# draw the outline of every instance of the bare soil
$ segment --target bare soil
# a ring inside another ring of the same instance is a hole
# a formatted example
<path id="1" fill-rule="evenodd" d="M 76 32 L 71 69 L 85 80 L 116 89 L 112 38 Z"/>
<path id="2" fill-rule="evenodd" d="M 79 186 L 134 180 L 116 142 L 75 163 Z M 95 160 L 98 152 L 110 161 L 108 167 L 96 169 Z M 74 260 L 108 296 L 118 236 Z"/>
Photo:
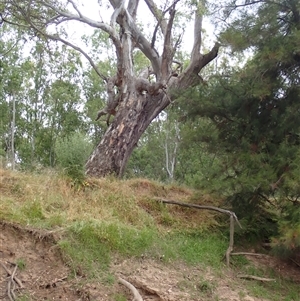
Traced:
<path id="1" fill-rule="evenodd" d="M 39 231 L 0 221 L 0 300 L 57 300 L 71 301 L 90 300 L 125 300 L 120 296 L 126 296 L 127 300 L 132 300 L 132 295 L 129 289 L 115 281 L 111 285 L 87 279 L 83 276 L 75 275 L 64 262 L 56 243 L 55 235 L 51 232 Z M 179 262 L 176 266 L 146 258 L 140 258 L 121 260 L 116 258 L 111 265 L 110 272 L 115 278 L 121 277 L 134 285 L 138 290 L 145 301 L 168 301 L 191 300 L 200 301 L 204 300 L 243 301 L 263 301 L 268 300 L 254 297 L 245 289 L 244 280 L 237 279 L 233 269 L 223 270 L 219 275 L 207 268 L 191 267 Z M 258 256 L 251 258 L 257 266 L 266 265 L 273 268 L 284 277 L 291 278 L 300 284 L 300 269 L 296 266 L 271 257 Z M 9 274 L 14 272 L 16 264 L 19 265 L 14 276 L 21 281 L 22 289 L 15 283 L 15 289 L 10 288 L 10 298 L 8 292 Z"/>

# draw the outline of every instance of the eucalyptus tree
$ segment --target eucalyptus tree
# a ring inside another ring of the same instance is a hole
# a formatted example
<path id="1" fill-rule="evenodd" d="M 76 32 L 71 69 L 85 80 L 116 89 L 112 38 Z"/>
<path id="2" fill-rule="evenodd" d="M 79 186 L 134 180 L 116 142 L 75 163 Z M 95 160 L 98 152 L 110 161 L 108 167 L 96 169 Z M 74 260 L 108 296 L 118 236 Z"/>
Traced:
<path id="1" fill-rule="evenodd" d="M 86 164 L 86 173 L 92 176 L 103 176 L 110 174 L 123 175 L 127 161 L 140 137 L 154 118 L 171 103 L 175 100 L 178 92 L 188 87 L 198 85 L 202 80 L 199 72 L 218 55 L 219 44 L 217 43 L 205 54 L 201 53 L 202 35 L 202 21 L 205 8 L 202 1 L 193 1 L 181 3 L 179 0 L 167 1 L 156 3 L 152 0 L 122 0 L 98 1 L 99 16 L 93 19 L 84 13 L 82 3 L 71 0 L 56 1 L 46 0 L 25 0 L 21 2 L 14 0 L 3 0 L 5 5 L 4 12 L 1 16 L 3 22 L 11 22 L 29 30 L 32 34 L 61 42 L 77 50 L 87 59 L 106 86 L 107 106 L 98 112 L 98 117 L 105 115 L 115 115 L 112 122 Z M 96 62 L 89 53 L 68 38 L 63 26 L 70 23 L 73 27 L 75 23 L 84 24 L 102 31 L 106 34 L 111 46 L 114 50 L 113 72 L 106 73 L 99 69 Z M 189 16 L 193 15 L 194 23 L 193 43 L 191 48 L 189 65 L 185 66 L 176 60 L 176 54 L 179 49 L 183 35 L 189 33 L 180 27 L 184 11 Z M 137 51 L 147 59 L 147 68 L 143 70 L 136 70 L 134 58 Z M 145 21 L 145 16 L 149 16 L 156 23 L 150 27 Z M 145 11 L 139 10 L 139 4 L 145 4 Z M 142 25 L 137 21 L 140 13 L 142 17 Z M 110 14 L 110 18 L 106 21 L 102 16 Z"/>

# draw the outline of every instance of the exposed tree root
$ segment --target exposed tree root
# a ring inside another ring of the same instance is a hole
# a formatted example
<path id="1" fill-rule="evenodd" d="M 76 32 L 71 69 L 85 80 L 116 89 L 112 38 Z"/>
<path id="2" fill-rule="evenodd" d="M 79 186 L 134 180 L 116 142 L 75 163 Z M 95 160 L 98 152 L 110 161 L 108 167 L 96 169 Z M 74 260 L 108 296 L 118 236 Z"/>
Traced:
<path id="1" fill-rule="evenodd" d="M 133 300 L 131 301 L 143 301 L 143 300 L 137 289 L 130 283 L 123 279 L 119 277 L 118 281 L 125 286 L 131 290 L 131 291 L 134 296 Z"/>
<path id="2" fill-rule="evenodd" d="M 291 258 L 290 259 L 291 261 L 299 267 L 300 267 L 300 263 L 297 262 Z"/>
<path id="3" fill-rule="evenodd" d="M 40 241 L 47 241 L 52 243 L 56 243 L 58 240 L 59 239 L 55 236 L 59 233 L 61 233 L 65 230 L 61 229 L 56 229 L 51 231 L 41 230 L 40 229 L 38 230 L 33 228 L 27 227 L 13 223 L 5 221 L 0 221 L 0 225 L 7 226 L 17 230 L 22 233 L 28 233 L 32 235 L 35 238 Z"/>
<path id="4" fill-rule="evenodd" d="M 266 257 L 270 255 L 260 253 L 244 252 L 234 252 L 230 254 L 233 256 L 238 255 L 242 255 L 257 256 L 266 256 Z"/>
<path id="5" fill-rule="evenodd" d="M 148 283 L 143 283 L 145 282 L 138 280 L 140 279 L 131 278 L 130 281 L 137 287 L 143 291 L 148 295 L 154 296 L 158 298 L 158 300 L 164 301 L 165 300 L 166 300 L 162 295 L 160 291 L 157 290 L 157 289 L 150 286 L 149 285 Z"/>
<path id="6" fill-rule="evenodd" d="M 225 254 L 227 266 L 229 266 L 230 262 L 230 255 L 232 254 L 234 242 L 234 222 L 238 222 L 236 223 L 242 228 L 241 224 L 240 224 L 236 215 L 233 211 L 227 210 L 220 208 L 212 206 L 200 205 L 195 204 L 191 204 L 170 200 L 168 200 L 160 198 L 155 198 L 156 201 L 159 201 L 163 203 L 176 205 L 180 206 L 185 207 L 200 209 L 216 211 L 221 213 L 228 214 L 230 217 L 230 239 L 228 248 Z"/>
<path id="7" fill-rule="evenodd" d="M 8 278 L 7 289 L 7 295 L 10 301 L 15 301 L 17 298 L 15 293 L 16 285 L 16 283 L 19 287 L 19 289 L 25 288 L 24 287 L 21 281 L 15 276 L 17 270 L 17 266 L 15 263 L 14 266 L 15 266 L 13 271 L 12 272 L 6 267 L 4 263 L 0 261 L 0 263 L 3 268 L 7 273 L 10 277 Z"/>
<path id="8" fill-rule="evenodd" d="M 276 281 L 275 279 L 271 278 L 265 278 L 256 276 L 248 275 L 238 275 L 239 278 L 247 279 L 251 279 L 255 280 L 268 282 L 275 281 Z"/>

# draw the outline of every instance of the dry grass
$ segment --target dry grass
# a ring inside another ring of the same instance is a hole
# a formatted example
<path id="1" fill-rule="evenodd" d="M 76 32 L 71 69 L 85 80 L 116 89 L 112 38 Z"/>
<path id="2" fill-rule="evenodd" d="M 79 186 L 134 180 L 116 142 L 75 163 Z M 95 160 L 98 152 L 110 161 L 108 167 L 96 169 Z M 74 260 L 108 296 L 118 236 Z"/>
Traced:
<path id="1" fill-rule="evenodd" d="M 39 224 L 46 227 L 65 226 L 74 221 L 83 220 L 104 220 L 110 222 L 116 221 L 137 227 L 152 226 L 166 228 L 172 227 L 199 228 L 207 228 L 215 223 L 210 212 L 195 210 L 160 204 L 154 198 L 163 198 L 187 202 L 195 201 L 195 193 L 191 190 L 173 185 L 167 185 L 144 179 L 118 180 L 114 178 L 88 179 L 83 187 L 73 187 L 71 182 L 50 170 L 40 174 L 29 174 L 0 169 L 0 189 L 1 193 L 0 218 L 11 221 L 29 224 Z"/>

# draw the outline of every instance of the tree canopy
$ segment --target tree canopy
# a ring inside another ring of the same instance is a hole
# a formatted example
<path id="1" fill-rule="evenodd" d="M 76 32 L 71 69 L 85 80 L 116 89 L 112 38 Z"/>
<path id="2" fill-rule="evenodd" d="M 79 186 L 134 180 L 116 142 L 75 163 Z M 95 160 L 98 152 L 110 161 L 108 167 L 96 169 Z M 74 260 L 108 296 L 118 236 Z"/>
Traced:
<path id="1" fill-rule="evenodd" d="M 239 216 L 255 222 L 257 226 L 255 230 L 266 237 L 280 233 L 280 242 L 293 252 L 300 247 L 300 230 L 299 226 L 300 202 L 299 170 L 300 164 L 300 50 L 300 5 L 298 1 L 291 0 L 282 2 L 272 1 L 260 1 L 240 19 L 236 19 L 221 35 L 222 43 L 230 45 L 233 56 L 238 52 L 247 52 L 250 56 L 246 63 L 240 67 L 228 67 L 215 75 L 205 88 L 184 96 L 185 100 L 189 96 L 190 102 L 181 102 L 187 109 L 188 115 L 196 120 L 200 117 L 205 119 L 210 126 L 210 131 L 206 132 L 199 131 L 197 138 L 208 146 L 209 151 L 217 155 L 214 166 L 199 185 L 215 191 L 227 198 L 234 207 Z M 277 229 L 277 218 L 280 222 Z"/>

